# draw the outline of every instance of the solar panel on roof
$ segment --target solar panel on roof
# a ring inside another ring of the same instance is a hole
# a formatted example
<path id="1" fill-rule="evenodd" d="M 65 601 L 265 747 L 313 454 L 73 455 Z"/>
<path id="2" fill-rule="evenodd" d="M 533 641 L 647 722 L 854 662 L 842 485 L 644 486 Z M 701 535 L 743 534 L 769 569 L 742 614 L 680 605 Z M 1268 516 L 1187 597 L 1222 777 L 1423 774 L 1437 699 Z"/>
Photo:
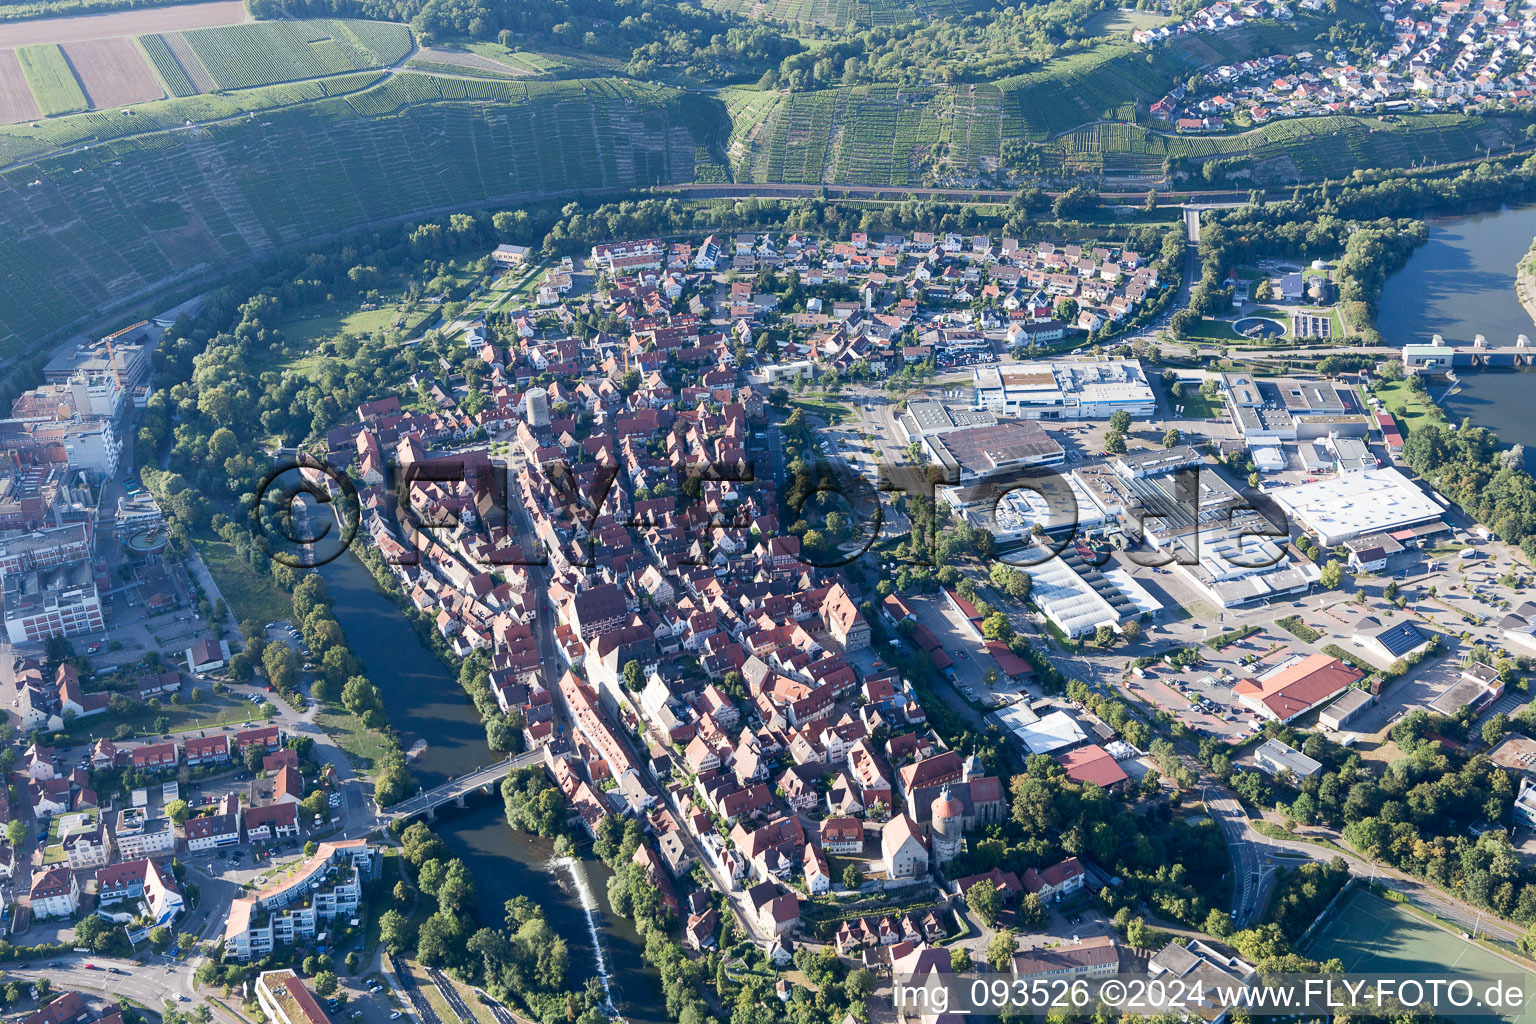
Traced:
<path id="1" fill-rule="evenodd" d="M 1403 622 L 1376 635 L 1377 641 L 1394 657 L 1398 657 L 1423 643 L 1423 636 L 1415 626 Z"/>

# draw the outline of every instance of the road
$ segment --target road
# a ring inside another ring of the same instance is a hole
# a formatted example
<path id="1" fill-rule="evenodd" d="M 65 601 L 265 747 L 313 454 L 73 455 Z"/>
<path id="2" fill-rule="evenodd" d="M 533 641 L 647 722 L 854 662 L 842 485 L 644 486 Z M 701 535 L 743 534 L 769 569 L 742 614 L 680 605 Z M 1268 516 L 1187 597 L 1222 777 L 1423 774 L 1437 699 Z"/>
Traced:
<path id="1" fill-rule="evenodd" d="M 1272 886 L 1276 859 L 1327 861 L 1340 856 L 1348 865 L 1352 874 L 1393 890 L 1469 932 L 1489 935 L 1507 942 L 1518 942 L 1526 932 L 1491 916 L 1488 912 L 1454 899 L 1416 879 L 1387 866 L 1371 862 L 1355 854 L 1309 842 L 1272 839 L 1256 831 L 1237 799 L 1214 781 L 1203 789 L 1207 807 L 1226 838 L 1234 863 L 1233 908 L 1239 928 L 1255 922 L 1261 914 Z"/>

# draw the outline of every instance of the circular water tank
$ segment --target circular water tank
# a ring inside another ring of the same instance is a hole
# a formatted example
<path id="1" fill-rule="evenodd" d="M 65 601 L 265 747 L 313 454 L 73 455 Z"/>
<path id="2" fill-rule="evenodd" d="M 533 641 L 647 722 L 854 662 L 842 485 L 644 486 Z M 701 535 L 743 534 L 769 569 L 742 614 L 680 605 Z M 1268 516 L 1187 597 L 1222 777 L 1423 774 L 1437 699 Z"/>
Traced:
<path id="1" fill-rule="evenodd" d="M 1321 270 L 1325 269 L 1327 265 L 1325 260 L 1319 259 L 1315 259 L 1311 265 L 1312 269 Z"/>

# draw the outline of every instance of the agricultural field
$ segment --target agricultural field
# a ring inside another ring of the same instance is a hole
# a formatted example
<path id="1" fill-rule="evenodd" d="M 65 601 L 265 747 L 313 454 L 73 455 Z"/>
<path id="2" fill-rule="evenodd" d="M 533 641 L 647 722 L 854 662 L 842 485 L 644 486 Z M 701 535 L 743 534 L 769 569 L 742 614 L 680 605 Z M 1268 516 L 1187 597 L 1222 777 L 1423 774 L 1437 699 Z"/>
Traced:
<path id="1" fill-rule="evenodd" d="M 157 76 L 147 63 L 143 51 L 128 37 L 66 43 L 63 51 L 77 73 L 91 107 L 96 108 L 129 105 L 160 99 L 164 94 Z"/>
<path id="2" fill-rule="evenodd" d="M 0 50 L 0 125 L 36 119 L 41 113 L 28 86 L 16 50 Z"/>
<path id="3" fill-rule="evenodd" d="M 320 19 L 286 22 L 267 22 L 191 31 L 180 34 L 219 90 L 240 89 L 388 66 L 405 58 L 414 46 L 409 27 L 395 23 Z M 175 50 L 174 40 L 167 38 L 167 42 Z"/>
<path id="4" fill-rule="evenodd" d="M 171 6 L 132 5 L 138 9 L 107 10 L 108 4 L 84 0 L 66 11 L 61 9 L 56 17 L 38 17 L 31 4 L 10 2 L 0 5 L 0 21 L 10 21 L 3 34 L 7 46 L 68 42 L 242 23 L 252 19 L 243 0 L 201 0 L 195 3 L 178 0 Z M 81 8 L 95 8 L 101 13 L 82 13 Z"/>
<path id="5" fill-rule="evenodd" d="M 215 91 L 217 86 L 214 80 L 193 51 L 184 34 L 180 33 L 170 33 L 159 36 L 172 53 L 176 62 L 186 73 L 198 93 L 206 93 Z"/>
<path id="6" fill-rule="evenodd" d="M 180 97 L 195 95 L 201 91 L 178 60 L 163 37 L 159 35 L 145 35 L 137 38 L 137 42 L 155 70 L 166 92 L 171 96 Z"/>
<path id="7" fill-rule="evenodd" d="M 409 62 L 409 67 L 494 78 L 510 78 L 521 77 L 537 73 L 525 65 L 515 65 L 460 49 L 433 46 L 419 48 Z"/>
<path id="8" fill-rule="evenodd" d="M 16 52 L 28 85 L 41 112 L 47 117 L 83 111 L 89 106 L 82 88 L 62 50 L 57 44 L 40 44 L 21 48 Z"/>

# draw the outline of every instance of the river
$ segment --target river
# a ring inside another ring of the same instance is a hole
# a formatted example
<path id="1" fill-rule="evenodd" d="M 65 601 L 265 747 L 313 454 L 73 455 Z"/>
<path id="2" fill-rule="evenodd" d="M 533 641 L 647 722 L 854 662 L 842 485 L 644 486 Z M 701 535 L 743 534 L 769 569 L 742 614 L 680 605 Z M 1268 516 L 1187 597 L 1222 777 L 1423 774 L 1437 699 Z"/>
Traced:
<path id="1" fill-rule="evenodd" d="M 463 810 L 450 806 L 440 811 L 433 830 L 469 868 L 477 886 L 481 925 L 499 925 L 501 905 L 515 896 L 526 895 L 541 906 L 552 928 L 567 941 L 570 953 L 567 982 L 575 990 L 598 973 L 601 954 L 613 997 L 626 1018 L 636 1024 L 661 1024 L 666 1018 L 657 974 L 642 963 L 640 941 L 631 923 L 612 914 L 607 901 L 608 868 L 592 858 L 553 863 L 552 842 L 511 830 L 506 822 L 500 794 L 472 797 Z M 319 568 L 334 603 L 334 612 L 351 646 L 365 663 L 367 675 L 379 689 L 406 750 L 424 743 L 409 762 L 414 780 L 426 789 L 500 759 L 488 748 L 478 714 L 451 672 L 422 641 L 391 599 L 378 588 L 370 573 L 354 556 L 346 553 Z"/>
<path id="2" fill-rule="evenodd" d="M 1379 327 L 1388 344 L 1425 343 L 1437 332 L 1451 345 L 1470 345 L 1477 334 L 1483 334 L 1490 344 L 1511 342 L 1522 333 L 1536 339 L 1536 326 L 1515 295 L 1515 268 L 1536 237 L 1536 206 L 1459 217 L 1429 220 L 1430 239 L 1411 256 L 1403 268 L 1386 282 L 1380 304 Z M 1525 444 L 1527 469 L 1536 469 L 1536 421 L 1530 397 L 1536 380 L 1526 373 L 1469 371 L 1461 373 L 1462 388 L 1447 397 L 1434 390 L 1449 418 L 1458 421 L 1463 417 L 1497 432 L 1506 444 Z"/>

